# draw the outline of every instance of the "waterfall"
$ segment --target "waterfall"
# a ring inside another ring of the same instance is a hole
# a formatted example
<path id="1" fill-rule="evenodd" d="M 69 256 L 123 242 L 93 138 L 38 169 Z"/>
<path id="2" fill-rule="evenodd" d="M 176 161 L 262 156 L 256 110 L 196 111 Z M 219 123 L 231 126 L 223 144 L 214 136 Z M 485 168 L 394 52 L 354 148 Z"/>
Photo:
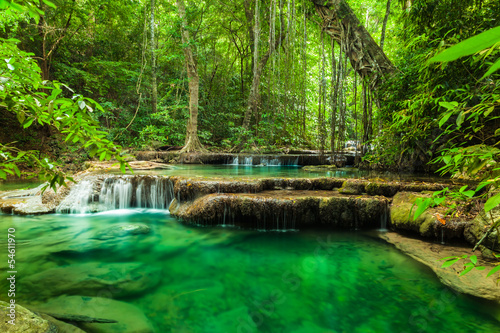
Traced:
<path id="1" fill-rule="evenodd" d="M 253 164 L 253 157 L 246 157 L 245 156 L 243 165 L 248 166 L 252 166 Z"/>
<path id="2" fill-rule="evenodd" d="M 62 213 L 81 214 L 89 212 L 91 209 L 90 205 L 92 204 L 94 196 L 93 195 L 93 183 L 87 180 L 83 180 L 75 185 L 70 192 L 65 198 L 59 205 L 56 210 L 58 213 Z"/>
<path id="3" fill-rule="evenodd" d="M 69 194 L 60 204 L 55 210 L 59 213 L 89 213 L 105 211 L 117 209 L 138 208 L 167 209 L 174 196 L 173 191 L 173 183 L 167 177 L 149 176 L 122 176 L 120 177 L 112 176 L 103 179 L 98 177 L 91 180 L 83 180 L 72 188 Z"/>
<path id="4" fill-rule="evenodd" d="M 228 164 L 230 165 L 238 165 L 239 163 L 239 159 L 237 155 L 236 157 L 234 157 L 231 163 Z"/>
<path id="5" fill-rule="evenodd" d="M 382 211 L 380 215 L 380 227 L 379 231 L 387 231 L 387 225 L 390 218 L 390 210 L 388 202 L 389 201 L 385 201 L 382 205 Z"/>

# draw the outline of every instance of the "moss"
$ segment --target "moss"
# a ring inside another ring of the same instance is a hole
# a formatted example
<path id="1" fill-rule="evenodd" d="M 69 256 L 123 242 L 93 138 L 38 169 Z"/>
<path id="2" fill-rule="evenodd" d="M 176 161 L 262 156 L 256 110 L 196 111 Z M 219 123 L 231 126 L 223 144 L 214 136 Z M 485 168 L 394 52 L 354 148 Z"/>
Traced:
<path id="1" fill-rule="evenodd" d="M 382 195 L 388 197 L 393 197 L 399 190 L 399 184 L 374 182 L 370 182 L 365 185 L 365 192 L 369 195 L 375 196 L 376 195 Z"/>
<path id="2" fill-rule="evenodd" d="M 415 193 L 405 192 L 399 192 L 394 196 L 391 208 L 391 227 L 396 230 L 412 231 L 417 233 L 421 236 L 428 237 L 436 237 L 439 225 L 435 217 L 431 214 L 435 211 L 431 210 L 426 211 L 416 219 L 413 218 L 416 208 L 414 204 L 417 198 L 422 197 L 427 197 L 427 196 Z"/>
<path id="3" fill-rule="evenodd" d="M 343 182 L 342 186 L 339 190 L 339 193 L 346 194 L 356 195 L 361 194 L 365 191 L 365 186 L 363 182 L 353 181 L 351 180 L 347 180 Z"/>

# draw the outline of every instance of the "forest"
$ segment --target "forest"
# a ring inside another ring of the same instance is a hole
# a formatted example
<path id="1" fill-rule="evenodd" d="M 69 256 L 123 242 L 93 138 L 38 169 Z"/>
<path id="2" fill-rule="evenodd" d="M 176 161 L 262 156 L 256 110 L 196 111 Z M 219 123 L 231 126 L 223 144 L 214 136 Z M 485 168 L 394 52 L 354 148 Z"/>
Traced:
<path id="1" fill-rule="evenodd" d="M 326 1 L 312 0 L 166 1 L 156 0 L 80 1 L 11 1 L 3 0 L 1 26 L 2 77 L 0 113 L 2 130 L 0 135 L 1 179 L 36 168 L 37 174 L 62 184 L 65 177 L 64 166 L 93 158 L 106 159 L 115 158 L 126 167 L 126 153 L 163 148 L 183 148 L 182 152 L 286 152 L 292 149 L 314 150 L 322 154 L 333 154 L 343 150 L 347 141 L 354 141 L 362 153 L 357 162 L 362 167 L 375 169 L 438 172 L 460 175 L 497 185 L 499 153 L 499 34 L 500 4 L 494 0 Z M 436 57 L 440 52 L 458 44 L 442 57 Z"/>
<path id="2" fill-rule="evenodd" d="M 0 220 L 4 229 L 1 269 L 9 277 L 0 279 L 0 332 L 302 332 L 497 332 L 500 315 L 500 0 L 0 0 Z"/>

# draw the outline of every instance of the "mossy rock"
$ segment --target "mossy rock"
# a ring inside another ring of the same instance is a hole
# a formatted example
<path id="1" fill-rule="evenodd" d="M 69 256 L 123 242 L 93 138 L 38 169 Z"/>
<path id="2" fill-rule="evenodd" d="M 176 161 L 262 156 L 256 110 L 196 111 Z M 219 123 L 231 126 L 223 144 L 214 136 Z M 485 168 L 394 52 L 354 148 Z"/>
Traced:
<path id="1" fill-rule="evenodd" d="M 464 231 L 465 238 L 468 242 L 472 244 L 476 244 L 484 235 L 489 229 L 492 223 L 498 221 L 500 218 L 500 206 L 493 209 L 486 215 L 483 213 L 476 216 L 476 218 L 467 225 Z M 485 257 L 494 258 L 494 252 L 500 252 L 500 235 L 498 231 L 494 229 L 482 242 L 480 247 L 481 251 Z"/>
<path id="2" fill-rule="evenodd" d="M 323 172 L 328 171 L 335 170 L 338 168 L 334 165 L 312 165 L 308 166 L 304 166 L 302 169 L 303 171 L 312 172 Z"/>
<path id="3" fill-rule="evenodd" d="M 433 237 L 436 224 L 436 218 L 428 211 L 425 212 L 416 219 L 413 218 L 416 208 L 414 204 L 417 198 L 425 198 L 428 196 L 410 192 L 398 192 L 393 199 L 391 209 L 391 227 L 396 230 L 411 231 L 425 237 Z"/>
<path id="4" fill-rule="evenodd" d="M 365 183 L 351 180 L 345 180 L 341 188 L 339 189 L 339 193 L 344 194 L 357 195 L 362 194 L 365 190 Z"/>
<path id="5" fill-rule="evenodd" d="M 375 196 L 376 195 L 381 195 L 387 197 L 392 197 L 398 192 L 400 187 L 399 184 L 387 183 L 389 184 L 377 182 L 370 182 L 365 185 L 365 192 L 369 195 Z"/>

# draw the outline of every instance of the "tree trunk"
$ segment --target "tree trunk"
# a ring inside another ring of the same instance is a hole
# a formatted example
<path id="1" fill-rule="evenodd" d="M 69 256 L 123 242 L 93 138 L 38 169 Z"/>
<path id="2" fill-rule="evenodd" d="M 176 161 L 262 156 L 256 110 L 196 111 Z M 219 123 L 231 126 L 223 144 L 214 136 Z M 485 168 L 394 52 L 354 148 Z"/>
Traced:
<path id="1" fill-rule="evenodd" d="M 360 76 L 363 81 L 368 83 L 369 89 L 375 92 L 383 80 L 383 77 L 394 72 L 395 68 L 391 62 L 364 27 L 360 23 L 356 16 L 345 0 L 310 0 L 315 6 L 318 13 L 323 21 L 323 26 L 327 33 L 331 35 L 339 44 L 345 43 L 345 51 L 350 60 L 351 64 L 354 69 Z"/>
<path id="2" fill-rule="evenodd" d="M 259 90 L 260 84 L 260 79 L 262 72 L 263 67 L 258 63 L 259 53 L 260 26 L 260 25 L 259 0 L 255 0 L 255 22 L 253 35 L 254 37 L 254 42 L 253 69 L 253 78 L 248 100 L 247 108 L 244 116 L 243 125 L 244 130 L 248 130 L 250 126 L 250 122 L 252 113 L 255 113 L 258 105 Z M 267 57 L 266 60 L 267 63 Z"/>
<path id="3" fill-rule="evenodd" d="M 274 47 L 269 49 L 258 62 L 258 43 L 260 32 L 260 25 L 258 11 L 258 6 L 259 0 L 256 0 L 256 6 L 255 29 L 254 36 L 255 40 L 254 51 L 254 67 L 252 83 L 248 99 L 247 107 L 245 113 L 243 122 L 242 127 L 247 131 L 250 127 L 250 122 L 252 114 L 256 112 L 259 103 L 260 95 L 260 81 L 263 70 L 265 67 L 269 58 L 274 50 L 278 48 L 281 43 L 286 36 L 286 33 L 283 33 L 279 39 L 275 41 Z"/>
<path id="4" fill-rule="evenodd" d="M 385 39 L 386 32 L 386 28 L 388 20 L 390 13 L 391 0 L 388 0 L 387 2 L 386 11 L 382 27 L 380 43 L 380 49 L 383 50 Z"/>
<path id="5" fill-rule="evenodd" d="M 157 91 L 156 68 L 156 60 L 155 53 L 156 49 L 155 44 L 155 0 L 151 0 L 151 6 L 150 29 L 150 33 L 151 55 L 151 70 L 152 92 L 151 99 L 152 113 L 156 113 L 157 109 Z"/>
<path id="6" fill-rule="evenodd" d="M 190 44 L 190 40 L 189 31 L 186 29 L 187 25 L 186 13 L 184 0 L 176 0 L 177 5 L 179 12 L 179 16 L 182 21 L 182 25 L 181 32 L 182 42 L 185 46 L 184 51 L 188 77 L 189 81 L 189 92 L 190 98 L 189 105 L 190 117 L 188 121 L 186 135 L 185 145 L 181 152 L 186 152 L 205 151 L 199 140 L 197 133 L 199 86 L 199 78 L 192 48 Z"/>

